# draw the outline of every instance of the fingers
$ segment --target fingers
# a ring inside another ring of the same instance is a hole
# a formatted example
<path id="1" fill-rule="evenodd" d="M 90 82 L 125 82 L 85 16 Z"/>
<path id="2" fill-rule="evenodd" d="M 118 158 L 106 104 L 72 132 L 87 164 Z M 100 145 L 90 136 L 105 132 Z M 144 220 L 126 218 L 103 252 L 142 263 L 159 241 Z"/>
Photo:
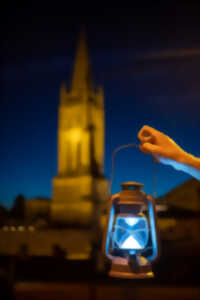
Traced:
<path id="1" fill-rule="evenodd" d="M 147 125 L 146 125 L 142 127 L 138 134 L 138 137 L 141 142 L 142 143 L 149 142 L 153 142 L 154 137 L 155 138 L 157 131 L 153 128 Z"/>
<path id="2" fill-rule="evenodd" d="M 156 146 L 151 144 L 145 143 L 144 144 L 139 146 L 140 149 L 143 153 L 148 154 L 152 154 L 154 162 L 156 163 L 160 162 L 159 155 L 157 155 L 156 147 L 158 146 Z M 148 146 L 149 145 L 151 146 Z"/>
<path id="3" fill-rule="evenodd" d="M 150 143 L 145 143 L 139 146 L 139 147 L 142 152 L 148 154 L 159 154 L 159 150 L 158 146 Z"/>
<path id="4" fill-rule="evenodd" d="M 140 145 L 139 148 L 143 153 L 147 154 L 151 154 L 152 153 L 148 151 L 142 146 L 144 145 Z"/>

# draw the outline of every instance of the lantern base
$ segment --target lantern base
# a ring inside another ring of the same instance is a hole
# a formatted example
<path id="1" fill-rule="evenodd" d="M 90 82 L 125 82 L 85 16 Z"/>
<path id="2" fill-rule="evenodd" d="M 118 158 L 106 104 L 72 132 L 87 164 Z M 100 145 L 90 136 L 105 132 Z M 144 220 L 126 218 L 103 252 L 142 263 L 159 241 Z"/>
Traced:
<path id="1" fill-rule="evenodd" d="M 121 265 L 113 263 L 112 264 L 111 269 L 109 273 L 109 276 L 113 277 L 122 278 L 142 279 L 153 278 L 154 276 L 153 272 L 152 271 L 151 265 L 142 266 L 138 266 L 136 271 L 132 270 L 128 264 L 126 265 Z"/>

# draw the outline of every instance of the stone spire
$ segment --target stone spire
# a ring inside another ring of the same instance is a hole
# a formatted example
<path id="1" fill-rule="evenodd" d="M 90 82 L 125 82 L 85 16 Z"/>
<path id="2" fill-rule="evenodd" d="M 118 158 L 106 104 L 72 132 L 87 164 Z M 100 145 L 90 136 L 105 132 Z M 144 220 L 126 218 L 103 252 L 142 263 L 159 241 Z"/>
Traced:
<path id="1" fill-rule="evenodd" d="M 72 91 L 84 91 L 93 92 L 93 84 L 92 79 L 90 62 L 88 52 L 88 47 L 87 49 L 85 30 L 82 30 L 80 34 L 80 39 L 79 39 L 77 51 L 74 66 L 72 81 Z"/>

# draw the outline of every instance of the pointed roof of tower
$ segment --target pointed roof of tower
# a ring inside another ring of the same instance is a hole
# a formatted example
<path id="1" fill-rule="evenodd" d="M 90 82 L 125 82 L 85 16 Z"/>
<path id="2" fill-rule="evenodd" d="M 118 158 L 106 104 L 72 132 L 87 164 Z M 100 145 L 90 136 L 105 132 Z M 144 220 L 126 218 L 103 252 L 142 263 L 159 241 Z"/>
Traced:
<path id="1" fill-rule="evenodd" d="M 93 84 L 92 79 L 90 62 L 89 57 L 88 50 L 86 42 L 86 36 L 85 31 L 86 30 L 82 29 L 80 35 L 74 66 L 72 81 L 72 91 L 81 90 L 93 91 Z"/>

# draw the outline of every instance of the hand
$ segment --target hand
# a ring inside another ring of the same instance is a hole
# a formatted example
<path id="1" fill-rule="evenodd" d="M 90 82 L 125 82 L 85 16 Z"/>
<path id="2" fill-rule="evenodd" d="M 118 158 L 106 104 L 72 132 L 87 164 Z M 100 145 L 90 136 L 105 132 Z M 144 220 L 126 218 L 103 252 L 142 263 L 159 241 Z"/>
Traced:
<path id="1" fill-rule="evenodd" d="M 173 165 L 176 169 L 178 168 L 177 164 L 175 165 L 175 161 L 177 162 L 181 162 L 183 157 L 186 155 L 185 151 L 174 142 L 173 140 L 163 133 L 149 126 L 145 125 L 141 129 L 138 134 L 138 137 L 141 143 L 140 147 L 141 151 L 145 153 L 152 154 L 156 160 L 161 162 L 165 164 Z"/>
<path id="2" fill-rule="evenodd" d="M 153 155 L 156 161 L 169 165 L 173 166 L 176 170 L 180 170 L 185 172 L 191 175 L 200 181 L 200 159 L 184 151 L 181 147 L 176 144 L 173 140 L 163 133 L 149 126 L 145 125 L 138 133 L 138 137 L 141 142 L 140 148 L 144 153 L 148 153 Z"/>

